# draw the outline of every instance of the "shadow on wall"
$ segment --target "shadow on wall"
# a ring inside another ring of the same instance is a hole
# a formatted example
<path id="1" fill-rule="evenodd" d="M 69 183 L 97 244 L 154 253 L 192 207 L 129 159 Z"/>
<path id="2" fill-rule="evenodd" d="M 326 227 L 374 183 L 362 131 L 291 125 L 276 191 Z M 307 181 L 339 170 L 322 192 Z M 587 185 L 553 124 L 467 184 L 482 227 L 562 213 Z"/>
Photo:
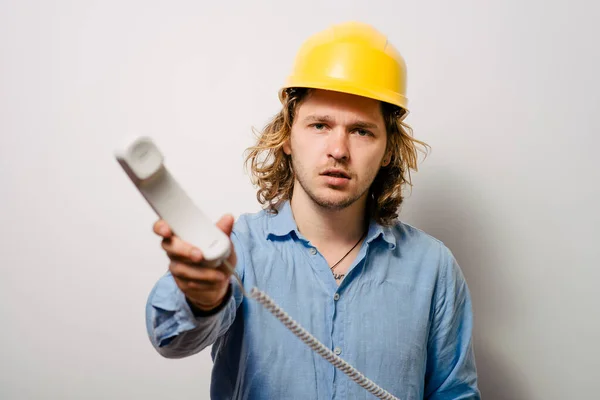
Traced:
<path id="1" fill-rule="evenodd" d="M 440 169 L 421 178 L 414 188 L 413 198 L 409 198 L 410 204 L 410 213 L 401 210 L 399 218 L 444 242 L 455 256 L 466 278 L 473 302 L 474 316 L 474 345 L 479 378 L 479 386 L 484 400 L 507 400 L 530 399 L 525 379 L 512 364 L 497 343 L 493 343 L 494 330 L 500 327 L 504 330 L 511 329 L 507 325 L 512 322 L 511 313 L 518 306 L 510 301 L 516 286 L 502 272 L 502 247 L 496 238 L 503 237 L 504 229 L 496 223 L 498 216 L 492 215 L 490 196 L 480 191 L 477 187 L 454 175 L 447 169 Z"/>

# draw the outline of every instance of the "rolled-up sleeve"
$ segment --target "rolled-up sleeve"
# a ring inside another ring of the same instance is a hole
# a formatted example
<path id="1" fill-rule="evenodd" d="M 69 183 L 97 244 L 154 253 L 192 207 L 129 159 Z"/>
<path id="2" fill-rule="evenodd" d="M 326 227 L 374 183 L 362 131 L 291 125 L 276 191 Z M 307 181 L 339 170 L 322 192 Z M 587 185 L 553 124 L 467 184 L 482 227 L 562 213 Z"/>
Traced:
<path id="1" fill-rule="evenodd" d="M 149 339 L 156 350 L 163 356 L 169 358 L 182 358 L 198 353 L 215 342 L 218 337 L 224 334 L 234 321 L 237 309 L 243 299 L 241 291 L 232 277 L 230 285 L 232 285 L 231 294 L 222 308 L 219 312 L 208 316 L 195 316 L 187 302 L 184 294 L 179 288 L 170 272 L 168 272 L 160 278 L 151 291 L 146 304 L 146 326 Z M 244 259 L 241 244 L 233 233 L 231 237 L 238 259 L 236 271 L 243 278 L 243 267 Z"/>

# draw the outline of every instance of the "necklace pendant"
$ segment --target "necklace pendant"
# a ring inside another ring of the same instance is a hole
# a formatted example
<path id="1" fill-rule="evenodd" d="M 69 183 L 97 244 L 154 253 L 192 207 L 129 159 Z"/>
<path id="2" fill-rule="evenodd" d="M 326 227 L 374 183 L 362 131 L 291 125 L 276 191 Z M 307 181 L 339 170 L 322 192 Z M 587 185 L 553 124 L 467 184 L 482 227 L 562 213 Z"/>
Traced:
<path id="1" fill-rule="evenodd" d="M 345 275 L 346 274 L 339 274 L 335 273 L 333 274 L 335 279 L 338 280 L 342 279 Z"/>

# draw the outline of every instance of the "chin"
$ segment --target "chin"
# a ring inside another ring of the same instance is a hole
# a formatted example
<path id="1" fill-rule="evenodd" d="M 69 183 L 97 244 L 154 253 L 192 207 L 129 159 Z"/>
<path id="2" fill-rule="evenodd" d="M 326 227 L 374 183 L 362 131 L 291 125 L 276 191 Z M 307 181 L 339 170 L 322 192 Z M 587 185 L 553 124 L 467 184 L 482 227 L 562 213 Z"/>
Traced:
<path id="1" fill-rule="evenodd" d="M 341 193 L 337 195 L 333 194 L 326 194 L 311 196 L 312 200 L 318 205 L 324 208 L 332 210 L 341 210 L 346 208 L 358 201 L 360 197 L 359 197 Z"/>

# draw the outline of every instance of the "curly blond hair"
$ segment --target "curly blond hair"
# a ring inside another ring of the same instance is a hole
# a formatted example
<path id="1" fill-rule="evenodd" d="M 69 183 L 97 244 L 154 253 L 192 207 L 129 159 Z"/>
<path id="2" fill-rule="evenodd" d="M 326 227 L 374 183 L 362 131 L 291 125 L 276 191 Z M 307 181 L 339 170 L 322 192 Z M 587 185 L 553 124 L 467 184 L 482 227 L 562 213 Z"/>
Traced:
<path id="1" fill-rule="evenodd" d="M 259 203 L 269 211 L 276 214 L 281 202 L 291 199 L 295 179 L 290 156 L 284 153 L 283 146 L 290 136 L 296 110 L 312 89 L 300 88 L 293 88 L 282 91 L 280 97 L 283 105 L 282 110 L 271 119 L 261 132 L 257 132 L 257 141 L 255 145 L 246 149 L 245 165 L 250 167 L 252 183 L 258 187 L 257 196 Z M 418 171 L 418 145 L 423 146 L 425 155 L 431 146 L 412 137 L 412 128 L 403 121 L 408 113 L 404 109 L 382 101 L 381 108 L 387 131 L 387 147 L 391 155 L 389 164 L 381 168 L 370 187 L 367 208 L 368 216 L 375 219 L 380 225 L 391 226 L 398 216 L 398 211 L 404 199 L 401 188 L 406 184 L 412 187 L 411 170 Z"/>

